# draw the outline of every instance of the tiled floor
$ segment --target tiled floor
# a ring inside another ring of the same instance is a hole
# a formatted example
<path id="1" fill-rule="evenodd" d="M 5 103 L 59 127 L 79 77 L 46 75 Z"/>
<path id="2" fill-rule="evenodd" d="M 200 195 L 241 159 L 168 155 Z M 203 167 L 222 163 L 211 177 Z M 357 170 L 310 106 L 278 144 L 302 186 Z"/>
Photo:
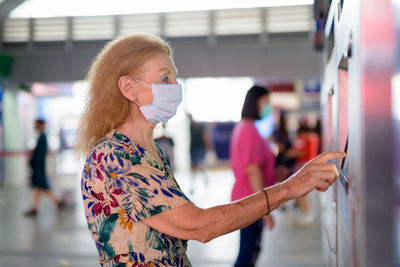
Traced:
<path id="1" fill-rule="evenodd" d="M 57 195 L 68 195 L 72 205 L 61 212 L 56 211 L 53 203 L 46 199 L 42 199 L 39 215 L 34 218 L 25 218 L 22 213 L 29 208 L 33 196 L 30 188 L 0 188 L 0 267 L 32 267 L 75 266 L 79 267 L 98 266 L 97 253 L 88 231 L 80 201 L 79 177 L 76 173 L 72 175 L 60 175 L 52 182 Z M 294 227 L 290 208 L 284 212 L 280 210 L 274 212 L 276 220 L 276 228 L 271 231 L 264 231 L 262 242 L 262 251 L 256 266 L 286 267 L 290 266 L 301 267 L 311 267 L 322 266 L 321 241 L 321 231 L 318 217 L 315 223 L 308 227 Z M 207 207 L 228 202 L 233 180 L 232 172 L 227 168 L 208 172 L 209 180 L 207 187 L 204 178 L 199 174 L 195 183 L 195 191 L 193 195 L 189 194 L 191 183 L 190 175 L 177 172 L 176 177 L 182 188 L 192 201 L 201 207 Z M 239 233 L 236 232 L 217 238 L 206 244 L 193 241 L 189 242 L 188 256 L 194 266 L 205 267 L 225 267 L 232 266 L 238 249 Z"/>

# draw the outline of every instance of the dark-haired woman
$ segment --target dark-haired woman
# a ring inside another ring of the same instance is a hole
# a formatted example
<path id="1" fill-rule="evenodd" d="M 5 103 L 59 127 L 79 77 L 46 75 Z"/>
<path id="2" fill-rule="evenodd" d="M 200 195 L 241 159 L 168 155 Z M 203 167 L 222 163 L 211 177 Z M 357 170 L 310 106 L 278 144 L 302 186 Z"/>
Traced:
<path id="1" fill-rule="evenodd" d="M 266 88 L 255 85 L 247 92 L 241 114 L 242 120 L 234 127 L 230 145 L 230 156 L 231 166 L 235 176 L 235 182 L 232 191 L 231 200 L 235 201 L 256 193 L 266 187 L 272 186 L 275 182 L 275 156 L 269 148 L 267 143 L 259 133 L 255 125 L 255 121 L 270 115 L 272 110 L 269 100 L 270 91 Z M 261 218 L 248 226 L 240 230 L 240 244 L 239 253 L 236 260 L 235 267 L 254 266 L 260 250 L 260 244 L 263 227 L 263 219 Z M 265 216 L 265 220 L 271 230 L 273 226 L 272 215 Z"/>

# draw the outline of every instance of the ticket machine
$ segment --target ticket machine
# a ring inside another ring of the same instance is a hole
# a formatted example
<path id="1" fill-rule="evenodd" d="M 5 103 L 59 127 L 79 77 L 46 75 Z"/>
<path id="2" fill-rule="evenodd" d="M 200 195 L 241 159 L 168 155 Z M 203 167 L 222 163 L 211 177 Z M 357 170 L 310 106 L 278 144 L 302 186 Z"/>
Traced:
<path id="1" fill-rule="evenodd" d="M 323 136 L 323 151 L 344 151 L 348 154 L 345 159 L 335 161 L 340 176 L 336 184 L 321 196 L 323 235 L 323 258 L 326 266 L 354 267 L 395 266 L 394 207 L 394 176 L 393 147 L 395 135 L 393 135 L 391 81 L 394 73 L 396 45 L 395 32 L 395 23 L 392 2 L 388 0 L 332 0 L 325 23 L 324 60 L 324 70 L 321 97 Z"/>

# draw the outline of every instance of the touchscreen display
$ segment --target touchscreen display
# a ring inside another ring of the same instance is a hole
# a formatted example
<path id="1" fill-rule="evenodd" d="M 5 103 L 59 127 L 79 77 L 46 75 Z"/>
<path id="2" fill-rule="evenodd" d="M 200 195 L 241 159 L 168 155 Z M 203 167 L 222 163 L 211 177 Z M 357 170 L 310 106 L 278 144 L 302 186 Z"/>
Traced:
<path id="1" fill-rule="evenodd" d="M 341 164 L 340 169 L 344 174 L 346 176 L 348 176 L 348 172 L 347 155 L 348 139 L 348 138 L 347 136 L 345 146 L 343 151 L 347 154 L 346 155 L 342 160 Z"/>
<path id="2" fill-rule="evenodd" d="M 339 174 L 339 178 L 345 189 L 346 193 L 348 192 L 349 184 L 350 180 L 349 179 L 348 152 L 348 138 L 347 136 L 345 146 L 343 151 L 346 153 L 345 159 L 344 157 L 342 160 L 340 166 Z"/>

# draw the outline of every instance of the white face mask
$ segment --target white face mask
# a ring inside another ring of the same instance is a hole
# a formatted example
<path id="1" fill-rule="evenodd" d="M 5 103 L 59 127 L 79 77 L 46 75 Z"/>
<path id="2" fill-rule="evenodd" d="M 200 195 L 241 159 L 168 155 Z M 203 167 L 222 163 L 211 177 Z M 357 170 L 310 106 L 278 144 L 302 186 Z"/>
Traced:
<path id="1" fill-rule="evenodd" d="M 134 79 L 138 82 L 148 87 L 152 88 L 153 100 L 151 104 L 146 105 L 142 106 L 136 101 L 135 102 L 146 119 L 152 123 L 155 124 L 162 122 L 166 122 L 175 115 L 178 107 L 182 100 L 182 86 L 179 84 L 152 84 L 151 86 L 141 81 Z"/>

